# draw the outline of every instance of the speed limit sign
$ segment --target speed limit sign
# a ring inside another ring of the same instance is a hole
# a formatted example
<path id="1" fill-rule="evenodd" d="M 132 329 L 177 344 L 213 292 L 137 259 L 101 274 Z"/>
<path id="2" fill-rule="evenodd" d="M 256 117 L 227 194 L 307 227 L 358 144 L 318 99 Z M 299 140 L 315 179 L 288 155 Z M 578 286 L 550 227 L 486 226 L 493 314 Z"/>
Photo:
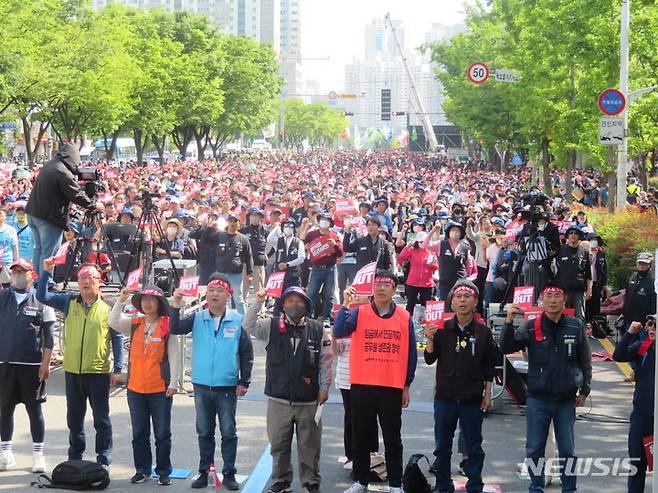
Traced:
<path id="1" fill-rule="evenodd" d="M 485 63 L 479 62 L 475 62 L 469 66 L 467 72 L 467 76 L 470 81 L 476 84 L 480 84 L 486 82 L 490 74 L 489 69 Z"/>

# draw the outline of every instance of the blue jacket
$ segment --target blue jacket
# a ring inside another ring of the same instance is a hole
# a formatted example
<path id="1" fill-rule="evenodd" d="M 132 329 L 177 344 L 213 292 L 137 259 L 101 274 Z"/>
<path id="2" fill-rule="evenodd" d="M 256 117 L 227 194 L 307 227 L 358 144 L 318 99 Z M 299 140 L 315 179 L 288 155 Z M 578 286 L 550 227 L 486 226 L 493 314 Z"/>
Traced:
<path id="1" fill-rule="evenodd" d="M 241 327 L 243 316 L 234 310 L 227 309 L 221 320 L 217 332 L 214 327 L 213 318 L 208 309 L 192 314 L 181 321 L 179 309 L 171 307 L 170 312 L 170 333 L 177 335 L 192 333 L 193 343 L 192 372 L 192 383 L 215 387 L 235 387 L 239 385 L 246 387 L 250 384 L 253 361 L 253 349 L 250 337 Z"/>

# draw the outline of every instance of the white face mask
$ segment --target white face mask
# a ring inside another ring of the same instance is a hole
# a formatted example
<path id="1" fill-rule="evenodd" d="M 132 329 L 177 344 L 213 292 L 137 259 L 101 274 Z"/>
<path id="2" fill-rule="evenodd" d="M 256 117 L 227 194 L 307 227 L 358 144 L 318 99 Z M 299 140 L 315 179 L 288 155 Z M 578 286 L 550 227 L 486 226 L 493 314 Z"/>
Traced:
<path id="1" fill-rule="evenodd" d="M 289 237 L 293 235 L 294 231 L 294 229 L 289 227 L 285 227 L 284 229 L 283 227 L 283 234 L 287 237 Z"/>
<path id="2" fill-rule="evenodd" d="M 176 235 L 177 231 L 178 231 L 177 228 L 173 227 L 168 227 L 166 231 L 167 231 L 167 234 L 172 235 Z"/>
<path id="3" fill-rule="evenodd" d="M 19 274 L 15 273 L 12 273 L 10 279 L 11 284 L 14 288 L 22 291 L 26 289 L 30 284 L 30 279 L 27 275 L 23 273 Z"/>
<path id="4" fill-rule="evenodd" d="M 327 229 L 329 228 L 331 223 L 328 220 L 324 219 L 318 222 L 319 227 L 323 229 Z"/>

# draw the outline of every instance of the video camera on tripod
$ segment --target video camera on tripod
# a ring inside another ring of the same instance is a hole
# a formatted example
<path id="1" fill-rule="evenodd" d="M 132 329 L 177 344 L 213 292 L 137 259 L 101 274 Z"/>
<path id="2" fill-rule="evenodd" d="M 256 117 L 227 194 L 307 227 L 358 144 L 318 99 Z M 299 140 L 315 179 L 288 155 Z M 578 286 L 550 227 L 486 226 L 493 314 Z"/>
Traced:
<path id="1" fill-rule="evenodd" d="M 76 173 L 79 182 L 86 194 L 90 199 L 95 200 L 100 192 L 102 192 L 106 190 L 105 184 L 101 181 L 102 177 L 100 170 L 92 166 L 88 166 L 86 167 L 78 167 Z"/>

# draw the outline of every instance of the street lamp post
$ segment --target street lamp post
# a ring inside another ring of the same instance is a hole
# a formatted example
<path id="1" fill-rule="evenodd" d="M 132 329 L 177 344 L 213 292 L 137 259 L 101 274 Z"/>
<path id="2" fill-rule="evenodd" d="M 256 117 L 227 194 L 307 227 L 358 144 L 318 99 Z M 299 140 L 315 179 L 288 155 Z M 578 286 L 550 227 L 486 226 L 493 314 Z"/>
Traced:
<path id="1" fill-rule="evenodd" d="M 624 96 L 628 95 L 629 76 L 628 72 L 629 60 L 629 41 L 630 19 L 630 0 L 622 0 L 621 22 L 620 35 L 620 85 L 619 89 Z M 617 160 L 617 179 L 616 204 L 618 210 L 624 207 L 626 202 L 627 170 L 627 144 L 628 122 L 628 101 L 621 115 L 623 122 L 624 133 L 622 142 L 619 146 Z"/>

